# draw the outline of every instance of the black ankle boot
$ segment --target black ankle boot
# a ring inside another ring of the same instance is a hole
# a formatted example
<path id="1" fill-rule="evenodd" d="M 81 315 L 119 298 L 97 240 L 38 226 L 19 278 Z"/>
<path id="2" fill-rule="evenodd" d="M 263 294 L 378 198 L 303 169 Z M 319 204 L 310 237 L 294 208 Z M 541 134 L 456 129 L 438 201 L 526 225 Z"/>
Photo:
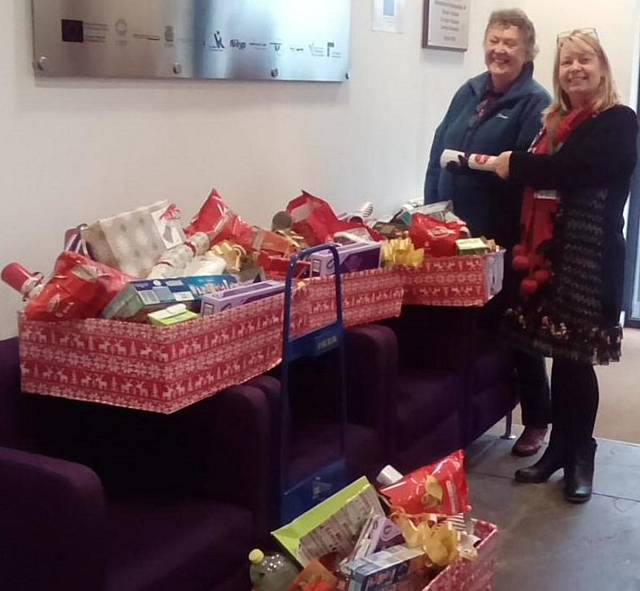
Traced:
<path id="1" fill-rule="evenodd" d="M 586 502 L 591 498 L 594 469 L 594 461 L 597 444 L 593 438 L 589 442 L 577 448 L 569 459 L 567 467 L 565 471 L 565 497 L 569 502 L 576 503 L 582 503 Z"/>
<path id="2" fill-rule="evenodd" d="M 515 481 L 523 483 L 540 483 L 545 482 L 558 470 L 564 467 L 565 461 L 565 454 L 564 445 L 552 432 L 551 441 L 541 457 L 536 463 L 529 467 L 517 470 L 515 474 Z"/>

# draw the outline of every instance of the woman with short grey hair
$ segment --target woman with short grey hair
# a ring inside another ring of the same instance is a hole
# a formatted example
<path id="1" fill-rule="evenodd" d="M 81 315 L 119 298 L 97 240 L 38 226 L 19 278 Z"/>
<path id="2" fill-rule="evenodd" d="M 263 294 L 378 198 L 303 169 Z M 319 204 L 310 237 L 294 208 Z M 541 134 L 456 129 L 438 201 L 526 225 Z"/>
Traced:
<path id="1" fill-rule="evenodd" d="M 527 150 L 541 128 L 543 111 L 550 104 L 550 95 L 533 78 L 533 59 L 537 53 L 535 28 L 525 13 L 518 9 L 494 11 L 490 16 L 484 36 L 484 49 L 487 71 L 467 81 L 456 93 L 443 120 L 437 129 L 433 140 L 425 182 L 424 192 L 426 204 L 451 199 L 456 214 L 466 221 L 473 235 L 490 237 L 508 250 L 505 266 L 506 274 L 502 293 L 487 306 L 485 322 L 491 332 L 496 334 L 503 312 L 516 295 L 519 281 L 511 271 L 510 250 L 519 241 L 521 193 L 510 184 L 505 184 L 492 174 L 470 174 L 456 165 L 442 171 L 439 158 L 445 148 L 465 152 L 497 155 L 508 150 Z M 515 363 L 525 431 L 512 449 L 516 455 L 532 455 L 538 451 L 545 437 L 550 416 L 550 401 L 549 386 L 543 356 L 535 354 L 515 353 Z"/>

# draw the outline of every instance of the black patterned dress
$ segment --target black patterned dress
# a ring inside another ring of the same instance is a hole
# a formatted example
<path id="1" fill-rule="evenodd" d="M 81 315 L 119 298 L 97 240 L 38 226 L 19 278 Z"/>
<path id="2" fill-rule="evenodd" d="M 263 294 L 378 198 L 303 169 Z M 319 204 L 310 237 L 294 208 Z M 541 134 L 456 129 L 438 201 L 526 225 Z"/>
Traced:
<path id="1" fill-rule="evenodd" d="M 622 331 L 619 321 L 622 306 L 625 250 L 623 213 L 636 160 L 637 122 L 636 114 L 629 108 L 617 105 L 580 124 L 556 153 L 548 155 L 514 152 L 510 161 L 510 179 L 537 190 L 554 190 L 558 192 L 560 205 L 549 255 L 552 273 L 552 279 L 534 295 L 507 310 L 505 317 L 505 335 L 512 344 L 525 349 L 538 351 L 549 357 L 560 357 L 591 364 L 606 364 L 620 359 Z"/>

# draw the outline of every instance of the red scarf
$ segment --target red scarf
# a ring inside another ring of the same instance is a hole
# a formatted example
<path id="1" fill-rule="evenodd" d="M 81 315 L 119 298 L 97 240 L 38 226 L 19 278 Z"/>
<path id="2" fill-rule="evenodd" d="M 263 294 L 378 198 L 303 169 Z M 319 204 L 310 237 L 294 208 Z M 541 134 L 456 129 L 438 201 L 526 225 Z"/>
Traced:
<path id="1" fill-rule="evenodd" d="M 575 129 L 585 121 L 595 115 L 594 111 L 586 110 L 572 111 L 563 117 L 560 113 L 553 113 L 547 121 L 539 140 L 532 148 L 532 153 L 537 154 L 552 154 L 558 151 Z"/>

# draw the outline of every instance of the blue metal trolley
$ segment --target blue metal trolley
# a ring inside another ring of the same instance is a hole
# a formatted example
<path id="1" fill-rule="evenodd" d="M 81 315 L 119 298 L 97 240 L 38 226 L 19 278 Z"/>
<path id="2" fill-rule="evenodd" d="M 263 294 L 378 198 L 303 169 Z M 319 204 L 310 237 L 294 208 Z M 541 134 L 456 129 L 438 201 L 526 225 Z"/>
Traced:
<path id="1" fill-rule="evenodd" d="M 288 270 L 285 287 L 282 365 L 281 374 L 282 399 L 281 410 L 280 457 L 280 515 L 281 523 L 287 523 L 347 485 L 346 444 L 347 407 L 346 376 L 342 289 L 342 280 L 339 265 L 339 257 L 335 246 L 325 244 L 304 250 L 292 257 Z M 297 482 L 290 482 L 289 469 L 291 452 L 292 416 L 289 386 L 290 363 L 302 358 L 316 357 L 337 349 L 338 356 L 339 402 L 339 421 L 338 458 Z M 336 320 L 333 324 L 298 338 L 291 338 L 291 323 L 295 272 L 298 262 L 315 253 L 328 250 L 333 255 L 336 309 Z"/>

